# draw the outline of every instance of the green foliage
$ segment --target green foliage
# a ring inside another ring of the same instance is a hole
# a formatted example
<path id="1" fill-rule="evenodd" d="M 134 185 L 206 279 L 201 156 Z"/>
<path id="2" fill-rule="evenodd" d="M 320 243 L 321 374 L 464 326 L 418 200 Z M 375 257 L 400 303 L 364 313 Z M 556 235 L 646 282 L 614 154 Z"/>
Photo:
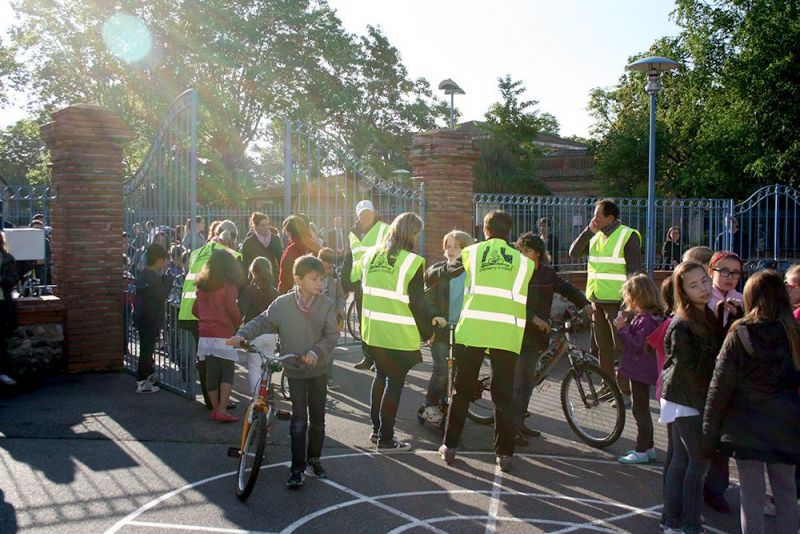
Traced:
<path id="1" fill-rule="evenodd" d="M 682 30 L 676 39 L 660 39 L 647 52 L 630 59 L 652 55 L 665 55 L 683 64 L 681 69 L 662 75 L 663 90 L 658 96 L 657 129 L 657 183 L 660 193 L 681 196 L 745 198 L 756 187 L 774 183 L 800 186 L 800 75 L 797 64 L 800 53 L 800 8 L 797 3 L 765 0 L 720 0 L 713 2 L 677 0 L 675 17 Z M 644 91 L 645 80 L 643 73 L 624 73 L 614 89 L 595 89 L 592 93 L 589 108 L 595 119 L 593 134 L 598 161 L 598 169 L 608 194 L 629 194 L 644 190 L 647 177 L 648 97 Z"/>
<path id="2" fill-rule="evenodd" d="M 39 122 L 27 119 L 18 122 L 0 131 L 0 175 L 11 184 L 27 184 L 36 185 L 49 183 L 49 155 L 39 133 Z"/>
<path id="3" fill-rule="evenodd" d="M 558 123 L 554 116 L 548 113 L 543 113 L 534 108 L 539 104 L 534 100 L 523 100 L 522 96 L 526 89 L 521 81 L 513 81 L 509 74 L 502 78 L 498 78 L 498 86 L 501 96 L 501 101 L 494 103 L 485 115 L 486 121 L 482 127 L 487 132 L 487 137 L 478 141 L 481 151 L 481 155 L 474 172 L 476 179 L 476 191 L 531 194 L 545 194 L 549 191 L 535 175 L 536 161 L 544 152 L 533 142 L 539 133 L 551 133 L 557 135 Z"/>
<path id="4" fill-rule="evenodd" d="M 167 0 L 106 2 L 15 0 L 15 10 L 23 16 L 20 24 L 12 31 L 14 44 L 26 58 L 25 70 L 30 74 L 30 96 L 35 108 L 50 111 L 75 102 L 93 102 L 119 112 L 136 133 L 127 153 L 130 170 L 137 168 L 171 100 L 189 86 L 198 89 L 201 111 L 199 137 L 203 163 L 200 168 L 199 193 L 201 201 L 236 202 L 244 189 L 270 180 L 253 156 L 253 145 L 276 137 L 280 116 L 335 130 L 356 153 L 382 170 L 401 165 L 411 129 L 431 127 L 447 107 L 432 96 L 429 85 L 423 80 L 410 80 L 397 52 L 380 31 L 369 27 L 367 36 L 357 37 L 345 32 L 334 11 L 322 0 Z M 115 14 L 134 14 L 150 31 L 153 50 L 141 61 L 127 62 L 110 53 L 108 44 L 126 54 L 139 47 L 125 46 L 123 27 L 114 26 L 110 44 L 103 41 L 103 27 Z"/>

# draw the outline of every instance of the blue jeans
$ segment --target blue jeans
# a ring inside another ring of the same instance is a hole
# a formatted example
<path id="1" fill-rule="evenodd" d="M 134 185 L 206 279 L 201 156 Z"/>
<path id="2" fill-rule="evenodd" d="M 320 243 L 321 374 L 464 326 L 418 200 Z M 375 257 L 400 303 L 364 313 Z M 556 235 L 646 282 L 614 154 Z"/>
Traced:
<path id="1" fill-rule="evenodd" d="M 426 395 L 426 405 L 431 406 L 441 406 L 446 396 L 446 390 L 448 378 L 447 374 L 448 372 L 447 360 L 450 350 L 449 342 L 443 341 L 435 341 L 430 347 L 433 364 L 433 370 L 429 382 Z"/>
<path id="2" fill-rule="evenodd" d="M 702 532 L 701 510 L 703 503 L 703 484 L 709 465 L 709 461 L 700 456 L 700 444 L 702 432 L 702 416 L 679 417 L 673 422 L 669 438 L 672 451 L 672 457 L 667 468 L 664 500 L 667 527 L 674 529 L 681 529 L 688 534 Z"/>
<path id="3" fill-rule="evenodd" d="M 290 430 L 292 457 L 291 471 L 301 471 L 305 470 L 308 459 L 318 459 L 321 455 L 325 433 L 325 406 L 327 394 L 327 374 L 311 378 L 288 378 L 291 395 L 292 411 Z"/>

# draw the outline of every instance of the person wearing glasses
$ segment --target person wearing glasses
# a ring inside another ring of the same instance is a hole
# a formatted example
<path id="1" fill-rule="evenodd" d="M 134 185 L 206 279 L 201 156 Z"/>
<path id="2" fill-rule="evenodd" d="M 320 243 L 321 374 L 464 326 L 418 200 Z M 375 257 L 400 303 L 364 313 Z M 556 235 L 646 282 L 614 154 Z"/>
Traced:
<path id="1" fill-rule="evenodd" d="M 743 316 L 742 294 L 736 289 L 742 277 L 742 261 L 738 255 L 729 251 L 718 251 L 712 256 L 708 269 L 708 273 L 712 280 L 712 294 L 708 306 L 713 311 L 722 330 L 726 332 L 732 323 Z M 709 471 L 706 478 L 704 489 L 704 500 L 712 508 L 721 513 L 731 513 L 731 509 L 724 496 L 729 484 L 729 456 L 716 452 L 710 458 Z"/>

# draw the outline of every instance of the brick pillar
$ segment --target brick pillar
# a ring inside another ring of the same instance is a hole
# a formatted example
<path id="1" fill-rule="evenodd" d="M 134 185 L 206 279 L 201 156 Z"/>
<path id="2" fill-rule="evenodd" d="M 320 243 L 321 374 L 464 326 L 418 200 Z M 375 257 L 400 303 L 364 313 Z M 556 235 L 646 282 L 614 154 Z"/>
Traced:
<path id="1" fill-rule="evenodd" d="M 40 127 L 42 136 L 51 153 L 52 169 L 52 185 L 56 195 L 51 212 L 53 231 L 53 281 L 57 286 L 56 294 L 63 300 L 65 308 L 65 348 L 69 372 L 120 369 L 123 363 L 122 296 L 121 292 L 123 211 L 123 148 L 132 136 L 130 130 L 116 115 L 96 105 L 79 104 L 70 106 L 52 114 L 53 121 Z"/>
<path id="2" fill-rule="evenodd" d="M 462 230 L 472 235 L 473 201 L 474 181 L 473 168 L 479 156 L 479 150 L 474 144 L 471 136 L 461 132 L 446 130 L 438 130 L 414 135 L 409 155 L 409 161 L 412 168 L 412 180 L 424 183 L 426 204 L 425 215 L 425 247 L 424 254 L 429 264 L 442 259 L 442 248 L 441 239 L 446 233 L 454 229 Z"/>

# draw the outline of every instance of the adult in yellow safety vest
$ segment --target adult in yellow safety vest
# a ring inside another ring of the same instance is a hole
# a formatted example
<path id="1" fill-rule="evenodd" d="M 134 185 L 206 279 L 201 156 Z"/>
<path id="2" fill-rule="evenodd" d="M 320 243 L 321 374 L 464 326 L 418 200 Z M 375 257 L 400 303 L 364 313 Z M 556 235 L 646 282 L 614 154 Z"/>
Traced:
<path id="1" fill-rule="evenodd" d="M 358 202 L 356 208 L 357 223 L 352 227 L 348 237 L 350 249 L 345 257 L 342 268 L 341 280 L 345 291 L 353 291 L 359 316 L 361 316 L 362 308 L 361 275 L 361 260 L 366 252 L 383 241 L 390 226 L 381 221 L 372 202 L 366 199 Z M 365 370 L 371 368 L 373 364 L 372 359 L 365 353 L 363 360 L 355 365 L 356 369 Z"/>
<path id="2" fill-rule="evenodd" d="M 457 368 L 454 397 L 449 409 L 443 445 L 438 450 L 448 465 L 453 463 L 463 429 L 469 404 L 472 399 L 483 359 L 488 355 L 492 368 L 491 392 L 494 405 L 495 425 L 494 445 L 498 463 L 502 471 L 509 471 L 515 446 L 516 418 L 513 401 L 513 390 L 516 361 L 521 349 L 526 322 L 526 307 L 529 283 L 536 265 L 506 242 L 512 225 L 512 218 L 506 211 L 491 211 L 484 219 L 484 230 L 487 240 L 464 248 L 460 257 L 454 262 L 429 270 L 427 274 L 428 285 L 432 286 L 442 279 L 465 273 L 464 303 L 455 331 L 454 355 Z"/>
<path id="3" fill-rule="evenodd" d="M 217 229 L 218 237 L 213 238 L 201 247 L 196 249 L 191 252 L 182 290 L 178 320 L 181 328 L 189 331 L 192 335 L 196 346 L 199 340 L 198 319 L 192 314 L 192 308 L 196 299 L 196 277 L 210 258 L 214 250 L 225 250 L 241 260 L 241 254 L 235 250 L 238 233 L 235 223 L 229 220 L 221 221 Z M 203 397 L 207 409 L 212 409 L 206 386 L 206 379 L 205 360 L 196 362 L 196 367 L 200 380 Z"/>
<path id="4" fill-rule="evenodd" d="M 597 349 L 601 368 L 614 377 L 615 360 L 621 355 L 622 345 L 613 323 L 620 310 L 622 299 L 622 286 L 629 275 L 639 273 L 642 267 L 641 256 L 641 237 L 638 231 L 619 222 L 620 209 L 612 199 L 603 199 L 596 202 L 593 218 L 588 226 L 571 245 L 569 252 L 570 258 L 577 259 L 588 255 L 587 268 L 586 296 L 592 303 L 594 311 L 592 316 L 593 332 L 593 339 Z M 625 394 L 630 395 L 630 388 L 626 380 L 619 380 L 620 389 Z"/>
<path id="5" fill-rule="evenodd" d="M 424 289 L 424 258 L 412 252 L 423 224 L 417 215 L 408 212 L 397 216 L 390 226 L 381 244 L 366 251 L 360 262 L 363 303 L 361 319 L 361 330 L 365 353 L 374 360 L 376 368 L 371 394 L 370 414 L 373 427 L 371 439 L 378 449 L 408 449 L 409 444 L 397 440 L 394 435 L 394 426 L 406 375 L 411 368 L 422 361 L 420 343 L 432 337 L 432 321 L 425 304 Z"/>

